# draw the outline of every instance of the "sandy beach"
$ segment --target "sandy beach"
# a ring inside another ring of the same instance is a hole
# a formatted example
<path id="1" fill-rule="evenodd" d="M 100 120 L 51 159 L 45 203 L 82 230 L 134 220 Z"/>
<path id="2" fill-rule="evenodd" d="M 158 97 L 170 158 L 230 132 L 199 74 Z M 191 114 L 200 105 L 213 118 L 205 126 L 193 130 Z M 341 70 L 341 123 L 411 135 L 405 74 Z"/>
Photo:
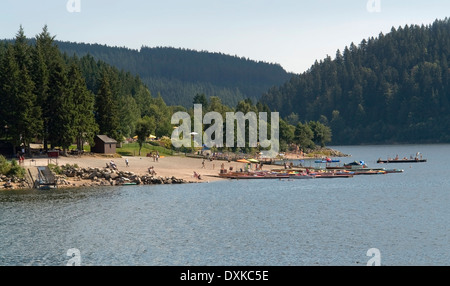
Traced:
<path id="1" fill-rule="evenodd" d="M 156 161 L 152 158 L 143 156 L 139 157 L 131 157 L 111 158 L 107 157 L 86 155 L 79 157 L 74 156 L 62 157 L 55 159 L 42 158 L 26 159 L 22 166 L 26 168 L 34 168 L 38 166 L 46 166 L 50 163 L 62 166 L 67 164 L 72 165 L 77 165 L 82 168 L 105 168 L 112 160 L 116 164 L 119 171 L 129 171 L 141 176 L 148 174 L 149 167 L 154 167 L 157 177 L 169 178 L 174 177 L 178 179 L 182 179 L 187 182 L 212 182 L 224 179 L 217 176 L 220 171 L 222 163 L 227 170 L 232 166 L 234 170 L 244 168 L 244 163 L 232 162 L 213 160 L 214 161 L 204 160 L 205 164 L 203 168 L 203 159 L 193 158 L 182 156 L 177 156 L 163 157 Z M 84 182 L 69 180 L 71 184 L 80 185 Z M 194 171 L 201 175 L 201 181 L 194 177 Z M 263 169 L 269 170 L 271 166 L 265 166 Z M 128 160 L 128 168 L 125 161 Z"/>
<path id="2" fill-rule="evenodd" d="M 96 168 L 103 169 L 112 161 L 114 161 L 119 171 L 128 171 L 140 176 L 148 175 L 148 169 L 153 166 L 156 173 L 156 177 L 181 179 L 185 182 L 203 183 L 224 180 L 223 178 L 218 177 L 222 164 L 227 171 L 231 167 L 235 170 L 244 169 L 246 164 L 233 161 L 207 160 L 182 156 L 175 156 L 161 157 L 156 161 L 152 157 L 140 156 L 132 156 L 128 157 L 124 156 L 86 155 L 81 156 L 61 156 L 57 159 L 50 159 L 46 157 L 29 159 L 25 159 L 22 167 L 34 169 L 39 166 L 45 166 L 52 164 L 60 166 L 69 165 L 77 165 L 81 168 Z M 87 186 L 91 181 L 69 178 L 65 178 L 69 184 L 66 186 Z M 303 159 L 305 158 L 295 154 L 286 154 L 286 159 Z M 264 165 L 262 170 L 270 170 L 275 167 L 271 165 Z M 201 174 L 201 180 L 194 177 L 194 172 Z M 16 183 L 12 185 L 14 189 L 20 188 L 20 184 Z M 1 184 L 0 189 L 3 189 L 3 184 Z M 125 161 L 128 160 L 128 167 Z"/>

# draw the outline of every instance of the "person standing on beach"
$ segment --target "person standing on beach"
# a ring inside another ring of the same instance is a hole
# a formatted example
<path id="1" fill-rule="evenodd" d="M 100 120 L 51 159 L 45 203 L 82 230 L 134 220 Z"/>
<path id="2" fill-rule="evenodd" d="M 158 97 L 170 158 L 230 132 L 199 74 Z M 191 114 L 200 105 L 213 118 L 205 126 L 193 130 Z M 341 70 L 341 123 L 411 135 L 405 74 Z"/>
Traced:
<path id="1" fill-rule="evenodd" d="M 129 167 L 129 163 L 128 158 L 125 159 L 126 167 Z"/>
<path id="2" fill-rule="evenodd" d="M 204 170 L 205 166 L 205 159 L 203 159 L 202 163 L 202 167 Z"/>

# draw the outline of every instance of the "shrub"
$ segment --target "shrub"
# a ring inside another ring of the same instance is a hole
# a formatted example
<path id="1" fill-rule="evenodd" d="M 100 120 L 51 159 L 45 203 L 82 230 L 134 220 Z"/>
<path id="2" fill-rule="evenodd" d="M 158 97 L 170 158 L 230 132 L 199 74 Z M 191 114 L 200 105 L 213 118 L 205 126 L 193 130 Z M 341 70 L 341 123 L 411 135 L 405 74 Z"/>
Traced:
<path id="1" fill-rule="evenodd" d="M 59 166 L 52 164 L 48 164 L 48 168 L 54 173 L 58 175 L 61 175 L 63 172 L 62 168 Z"/>
<path id="2" fill-rule="evenodd" d="M 10 169 L 8 173 L 9 176 L 15 176 L 19 178 L 24 178 L 25 176 L 25 169 L 18 164 L 16 160 L 12 160 Z"/>
<path id="3" fill-rule="evenodd" d="M 8 162 L 4 156 L 0 155 L 0 174 L 3 175 L 8 175 L 9 171 L 10 171 L 11 167 L 10 163 Z"/>

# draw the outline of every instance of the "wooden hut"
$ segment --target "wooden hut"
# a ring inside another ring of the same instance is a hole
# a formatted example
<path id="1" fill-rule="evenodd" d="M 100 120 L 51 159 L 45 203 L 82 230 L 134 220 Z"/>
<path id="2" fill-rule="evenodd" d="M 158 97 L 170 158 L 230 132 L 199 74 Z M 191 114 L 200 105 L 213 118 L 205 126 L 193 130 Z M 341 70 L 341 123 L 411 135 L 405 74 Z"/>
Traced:
<path id="1" fill-rule="evenodd" d="M 105 135 L 97 135 L 94 139 L 95 144 L 93 148 L 92 147 L 92 152 L 102 154 L 114 154 L 116 153 L 117 141 Z"/>

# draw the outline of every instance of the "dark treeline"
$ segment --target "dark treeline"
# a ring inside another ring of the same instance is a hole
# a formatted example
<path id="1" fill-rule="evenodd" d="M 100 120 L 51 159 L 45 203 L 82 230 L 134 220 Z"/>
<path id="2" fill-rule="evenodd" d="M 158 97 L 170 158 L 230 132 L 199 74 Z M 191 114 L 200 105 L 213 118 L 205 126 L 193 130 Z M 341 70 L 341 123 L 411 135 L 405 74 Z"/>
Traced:
<path id="1" fill-rule="evenodd" d="M 81 58 L 61 52 L 53 37 L 49 34 L 47 27 L 31 41 L 26 38 L 22 26 L 13 41 L 0 42 L 0 101 L 1 105 L 0 122 L 0 137 L 4 138 L 16 148 L 20 146 L 28 147 L 32 142 L 43 142 L 44 146 L 61 147 L 66 150 L 75 142 L 81 151 L 84 142 L 93 143 L 93 139 L 96 134 L 105 134 L 122 143 L 124 137 L 129 137 L 136 134 L 136 127 L 143 118 L 148 122 L 158 122 L 158 124 L 152 124 L 147 132 L 161 136 L 170 135 L 172 128 L 170 122 L 172 110 L 178 107 L 168 107 L 161 97 L 152 97 L 149 90 L 138 77 L 98 60 L 88 55 Z"/>
<path id="2" fill-rule="evenodd" d="M 273 88 L 262 97 L 261 102 L 268 105 L 273 110 L 279 111 L 289 122 L 294 124 L 299 120 L 317 120 L 331 127 L 333 131 L 333 144 L 450 142 L 450 19 L 436 20 L 433 24 L 425 26 L 411 25 L 392 29 L 388 34 L 364 40 L 357 46 L 353 43 L 342 52 L 338 50 L 333 61 L 330 56 L 314 64 L 307 72 L 293 77 L 281 87 Z"/>
<path id="3" fill-rule="evenodd" d="M 250 98 L 244 99 L 235 98 L 237 103 L 234 108 L 229 102 L 224 103 L 219 96 L 207 96 L 203 93 L 193 94 L 188 108 L 178 105 L 167 105 L 161 95 L 153 97 L 138 75 L 134 75 L 128 71 L 120 70 L 88 54 L 81 57 L 63 52 L 45 27 L 34 39 L 27 39 L 21 26 L 14 40 L 0 42 L 0 100 L 1 104 L 0 123 L 0 137 L 11 143 L 16 148 L 21 146 L 28 150 L 31 143 L 42 142 L 45 147 L 60 147 L 67 151 L 70 146 L 76 143 L 78 149 L 83 150 L 83 144 L 87 142 L 92 145 L 94 136 L 98 134 L 108 135 L 120 142 L 137 134 L 140 146 L 150 134 L 160 138 L 172 135 L 173 127 L 171 120 L 173 114 L 178 111 L 189 111 L 193 116 L 193 104 L 202 104 L 205 113 L 211 111 L 219 112 L 225 118 L 227 112 L 242 112 L 246 114 L 250 112 L 267 112 L 270 118 L 270 108 L 258 101 L 255 105 Z M 317 121 L 313 121 L 292 125 L 281 119 L 280 126 L 281 151 L 287 151 L 291 143 L 298 143 L 304 148 L 314 148 L 316 143 L 322 146 L 331 140 L 331 129 Z M 220 148 L 219 151 L 254 152 L 251 148 Z M 205 125 L 204 130 L 209 126 Z"/>
<path id="4" fill-rule="evenodd" d="M 332 140 L 332 132 L 330 128 L 324 124 L 318 121 L 298 122 L 294 125 L 289 123 L 281 117 L 278 128 L 279 132 L 280 151 L 297 151 L 301 149 L 304 151 L 313 150 L 318 146 L 323 147 Z M 270 136 L 271 124 L 271 110 L 267 105 L 260 102 L 254 104 L 251 99 L 240 100 L 237 105 L 233 108 L 226 104 L 222 103 L 221 99 L 217 97 L 210 97 L 209 99 L 203 94 L 198 94 L 194 97 L 193 104 L 201 104 L 203 115 L 211 111 L 218 112 L 225 121 L 228 112 L 235 113 L 241 112 L 245 115 L 251 113 L 258 114 L 262 112 L 267 114 L 267 124 L 268 136 Z M 235 152 L 254 153 L 262 150 L 260 147 L 256 148 L 250 148 L 248 139 L 250 135 L 248 120 L 245 127 L 246 137 L 246 147 L 218 148 L 219 151 L 228 151 Z M 225 124 L 223 128 L 224 142 L 226 142 L 226 127 Z M 193 119 L 194 113 L 193 108 L 187 110 Z M 211 126 L 203 123 L 203 132 Z M 234 126 L 235 130 L 235 136 L 234 140 L 236 143 L 236 126 Z M 260 126 L 259 118 L 257 125 Z"/>
<path id="5" fill-rule="evenodd" d="M 172 105 L 181 105 L 190 109 L 195 94 L 205 94 L 209 97 L 216 96 L 231 106 L 235 106 L 239 101 L 248 98 L 256 101 L 271 87 L 280 85 L 291 77 L 280 65 L 254 61 L 245 58 L 217 53 L 165 47 L 150 48 L 142 47 L 139 51 L 120 47 L 109 47 L 104 45 L 63 42 L 56 42 L 61 50 L 71 55 L 75 54 L 81 57 L 88 54 L 111 65 L 138 75 L 154 95 L 160 93 L 167 104 Z"/>

